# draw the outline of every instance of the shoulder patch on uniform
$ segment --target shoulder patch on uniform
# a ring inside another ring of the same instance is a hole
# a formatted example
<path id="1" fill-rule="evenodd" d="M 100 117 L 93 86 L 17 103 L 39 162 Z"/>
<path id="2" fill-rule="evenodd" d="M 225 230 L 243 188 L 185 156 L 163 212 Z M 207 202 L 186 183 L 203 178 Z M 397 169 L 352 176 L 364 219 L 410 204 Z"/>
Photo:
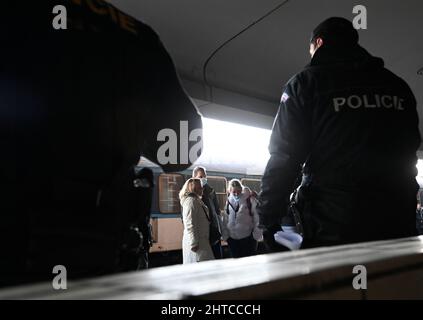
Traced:
<path id="1" fill-rule="evenodd" d="M 281 101 L 279 102 L 284 103 L 289 99 L 289 95 L 285 92 L 282 94 Z"/>

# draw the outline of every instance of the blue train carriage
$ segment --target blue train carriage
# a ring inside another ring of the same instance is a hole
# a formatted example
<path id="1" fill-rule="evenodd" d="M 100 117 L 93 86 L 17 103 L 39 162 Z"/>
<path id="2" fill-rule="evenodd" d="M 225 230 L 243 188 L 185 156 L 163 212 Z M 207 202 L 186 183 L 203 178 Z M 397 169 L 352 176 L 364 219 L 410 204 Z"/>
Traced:
<path id="1" fill-rule="evenodd" d="M 163 173 L 160 167 L 147 160 L 142 158 L 138 165 L 142 167 L 149 167 L 153 170 L 155 186 L 153 194 L 153 199 L 150 222 L 152 227 L 152 231 L 153 245 L 149 252 L 156 253 L 167 253 L 181 250 L 182 244 L 183 226 L 181 218 L 181 208 L 179 200 L 179 193 L 185 181 L 192 176 L 192 167 L 182 172 L 169 174 Z M 228 180 L 235 178 L 240 179 L 243 184 L 258 193 L 260 189 L 261 175 L 262 167 L 257 170 L 252 170 L 248 173 L 241 171 L 245 170 L 239 165 L 233 164 L 218 165 L 211 163 L 199 163 L 198 165 L 202 165 L 207 169 L 208 179 L 208 183 L 215 189 L 220 205 L 220 210 L 223 211 L 227 198 L 226 190 Z M 423 176 L 421 168 L 423 165 L 422 159 L 418 161 L 419 173 L 417 178 L 420 188 L 418 195 L 418 201 L 423 204 Z M 423 229 L 423 214 L 421 224 Z M 221 245 L 227 245 L 223 241 Z"/>
<path id="2" fill-rule="evenodd" d="M 192 176 L 192 168 L 178 173 L 164 173 L 160 167 L 147 160 L 142 158 L 137 166 L 142 167 L 148 167 L 153 170 L 154 175 L 155 189 L 154 187 L 151 215 L 151 220 L 153 245 L 150 249 L 151 253 L 164 253 L 182 249 L 183 224 L 181 218 L 181 208 L 179 200 L 179 193 L 185 181 Z M 232 165 L 220 166 L 204 164 L 195 164 L 202 165 L 207 169 L 207 176 L 209 185 L 215 189 L 219 202 L 221 211 L 223 212 L 227 198 L 226 190 L 228 180 L 235 178 L 240 179 L 243 184 L 258 193 L 260 189 L 261 175 L 242 173 L 242 169 Z M 227 245 L 224 241 L 221 245 Z"/>

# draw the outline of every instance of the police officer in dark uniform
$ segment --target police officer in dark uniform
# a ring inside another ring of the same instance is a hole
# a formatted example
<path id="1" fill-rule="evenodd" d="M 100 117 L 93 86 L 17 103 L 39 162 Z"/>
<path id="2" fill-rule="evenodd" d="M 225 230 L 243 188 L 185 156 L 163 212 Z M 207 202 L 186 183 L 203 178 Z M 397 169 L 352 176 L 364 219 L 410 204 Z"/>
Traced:
<path id="1" fill-rule="evenodd" d="M 130 171 L 142 156 L 158 163 L 157 150 L 164 142 L 157 140 L 159 130 L 171 129 L 179 133 L 181 121 L 188 121 L 188 131 L 202 128 L 200 116 L 181 86 L 172 61 L 156 33 L 149 27 L 101 0 L 16 1 L 2 11 L 0 31 L 2 46 L 0 53 L 0 108 L 2 152 L 0 169 L 1 197 L 0 205 L 1 219 L 0 228 L 1 242 L 0 286 L 53 278 L 52 270 L 55 265 L 66 266 L 68 278 L 88 277 L 117 271 L 124 232 L 134 220 L 129 205 L 134 180 Z M 178 163 L 161 164 L 164 171 L 179 171 L 189 167 L 192 163 L 179 163 L 180 156 L 178 147 Z M 67 20 L 58 16 L 63 10 L 52 12 L 56 5 L 65 6 Z M 188 147 L 196 143 L 190 141 Z"/>
<path id="2" fill-rule="evenodd" d="M 416 182 L 416 151 L 420 144 L 415 97 L 406 82 L 386 69 L 382 59 L 374 57 L 358 44 L 358 34 L 350 22 L 343 18 L 332 17 L 326 20 L 316 27 L 312 34 L 310 45 L 311 62 L 299 73 L 289 80 L 283 92 L 279 109 L 273 127 L 269 149 L 271 156 L 262 179 L 259 213 L 261 226 L 265 229 L 265 240 L 270 251 L 281 249 L 274 241 L 273 234 L 281 228 L 281 224 L 289 223 L 288 200 L 299 173 L 303 175 L 298 197 L 304 236 L 303 248 L 411 236 L 416 234 L 415 219 L 416 197 L 418 186 Z M 387 205 L 381 209 L 382 203 Z"/>

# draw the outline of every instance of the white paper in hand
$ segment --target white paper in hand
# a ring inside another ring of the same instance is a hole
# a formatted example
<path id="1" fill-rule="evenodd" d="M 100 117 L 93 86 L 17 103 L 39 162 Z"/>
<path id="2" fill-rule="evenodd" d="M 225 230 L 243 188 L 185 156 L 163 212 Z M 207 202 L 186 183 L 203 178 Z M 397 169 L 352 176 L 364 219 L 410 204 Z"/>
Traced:
<path id="1" fill-rule="evenodd" d="M 284 227 L 282 228 L 286 230 L 284 231 L 279 231 L 273 235 L 276 242 L 290 249 L 291 250 L 298 250 L 301 246 L 303 239 L 301 235 L 295 232 Z"/>

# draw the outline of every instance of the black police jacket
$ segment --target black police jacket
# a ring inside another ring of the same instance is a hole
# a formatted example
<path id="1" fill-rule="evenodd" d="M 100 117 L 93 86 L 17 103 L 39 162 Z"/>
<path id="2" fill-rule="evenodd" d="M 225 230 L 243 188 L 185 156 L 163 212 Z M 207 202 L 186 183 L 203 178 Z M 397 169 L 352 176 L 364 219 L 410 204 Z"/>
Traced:
<path id="1" fill-rule="evenodd" d="M 310 182 L 304 193 L 302 208 L 304 216 L 304 223 L 311 231 L 306 242 L 306 246 L 344 243 L 406 236 L 415 234 L 415 216 L 417 184 L 415 179 L 416 173 L 416 151 L 420 144 L 416 101 L 409 87 L 403 80 L 386 69 L 382 59 L 373 57 L 359 45 L 347 48 L 323 47 L 319 48 L 308 66 L 289 81 L 283 92 L 279 109 L 273 127 L 269 149 L 271 156 L 262 179 L 261 202 L 259 209 L 261 227 L 271 230 L 277 230 L 287 214 L 288 199 L 304 163 L 303 172 Z"/>
<path id="2" fill-rule="evenodd" d="M 116 258 L 120 231 L 131 221 L 127 214 L 128 192 L 134 181 L 128 180 L 130 168 L 137 164 L 141 155 L 158 164 L 157 151 L 166 142 L 158 140 L 158 133 L 163 129 L 170 129 L 180 135 L 180 121 L 188 121 L 188 132 L 202 127 L 200 115 L 181 86 L 173 63 L 158 36 L 150 27 L 101 0 L 49 0 L 45 1 L 15 1 L 2 10 L 0 22 L 0 38 L 2 42 L 0 53 L 0 107 L 2 154 L 0 162 L 1 191 L 0 210 L 2 214 L 0 228 L 2 255 L 0 287 L 3 280 L 10 283 L 18 281 L 51 278 L 53 266 L 61 264 L 67 267 L 69 277 L 87 276 L 113 271 Z M 178 164 L 161 164 L 164 171 L 177 171 L 186 169 L 191 165 L 189 161 L 182 163 L 178 145 Z M 65 7 L 67 22 L 66 29 L 55 29 L 59 25 L 65 27 L 63 18 L 58 18 Z"/>

